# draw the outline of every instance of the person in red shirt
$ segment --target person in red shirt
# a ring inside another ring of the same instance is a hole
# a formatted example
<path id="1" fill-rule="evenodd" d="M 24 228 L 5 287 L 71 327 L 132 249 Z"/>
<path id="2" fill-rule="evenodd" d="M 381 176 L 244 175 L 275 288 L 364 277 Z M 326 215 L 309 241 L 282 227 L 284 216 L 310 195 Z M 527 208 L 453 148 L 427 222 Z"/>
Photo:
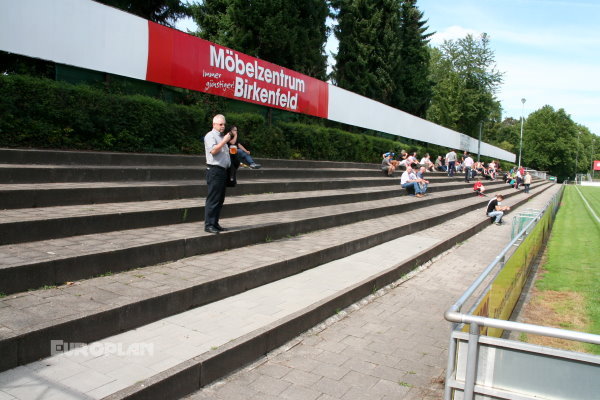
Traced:
<path id="1" fill-rule="evenodd" d="M 479 197 L 483 197 L 486 196 L 485 193 L 486 188 L 485 187 L 480 180 L 474 183 L 473 190 Z"/>

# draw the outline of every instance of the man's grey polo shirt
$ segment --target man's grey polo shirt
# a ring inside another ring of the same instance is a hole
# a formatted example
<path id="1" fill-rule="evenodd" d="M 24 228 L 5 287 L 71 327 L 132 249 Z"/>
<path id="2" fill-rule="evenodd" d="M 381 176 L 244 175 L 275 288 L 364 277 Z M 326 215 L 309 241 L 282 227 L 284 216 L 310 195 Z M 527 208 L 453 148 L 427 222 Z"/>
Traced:
<path id="1" fill-rule="evenodd" d="M 205 151 L 206 157 L 206 161 L 208 165 L 214 165 L 226 168 L 230 166 L 231 162 L 230 158 L 228 145 L 226 144 L 222 147 L 220 151 L 216 155 L 211 154 L 211 150 L 222 141 L 222 137 L 219 131 L 213 129 L 207 133 L 204 139 Z"/>

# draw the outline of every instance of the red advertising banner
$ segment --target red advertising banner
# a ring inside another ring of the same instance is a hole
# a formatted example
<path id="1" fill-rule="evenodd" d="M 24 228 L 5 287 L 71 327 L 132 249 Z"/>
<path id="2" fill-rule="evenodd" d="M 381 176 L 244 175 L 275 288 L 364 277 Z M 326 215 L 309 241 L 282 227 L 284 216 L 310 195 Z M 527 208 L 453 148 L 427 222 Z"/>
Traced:
<path id="1" fill-rule="evenodd" d="M 593 168 L 596 172 L 596 170 L 600 170 L 600 160 L 595 160 L 593 166 L 594 164 L 594 168 Z"/>
<path id="2" fill-rule="evenodd" d="M 149 41 L 147 75 L 146 79 L 150 81 L 212 94 L 271 107 L 326 118 L 328 114 L 328 84 L 324 82 L 296 72 L 173 29 L 149 21 Z"/>

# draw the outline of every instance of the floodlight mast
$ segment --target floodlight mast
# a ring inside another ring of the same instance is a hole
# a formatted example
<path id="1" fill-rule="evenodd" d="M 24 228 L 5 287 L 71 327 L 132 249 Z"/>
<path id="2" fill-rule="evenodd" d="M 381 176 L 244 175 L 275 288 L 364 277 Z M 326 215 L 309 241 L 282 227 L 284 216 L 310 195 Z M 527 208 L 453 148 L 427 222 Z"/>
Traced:
<path id="1" fill-rule="evenodd" d="M 525 97 L 521 99 L 522 104 L 521 123 L 520 143 L 519 153 L 518 166 L 520 169 L 521 165 L 522 145 L 523 136 L 523 132 L 524 112 L 524 105 L 526 101 Z"/>

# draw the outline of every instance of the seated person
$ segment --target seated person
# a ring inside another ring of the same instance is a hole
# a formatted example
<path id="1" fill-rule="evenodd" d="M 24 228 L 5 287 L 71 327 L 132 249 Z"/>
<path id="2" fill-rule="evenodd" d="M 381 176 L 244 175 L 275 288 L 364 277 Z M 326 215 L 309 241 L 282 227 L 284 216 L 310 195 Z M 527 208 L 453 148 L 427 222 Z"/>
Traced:
<path id="1" fill-rule="evenodd" d="M 390 163 L 395 167 L 397 168 L 399 166 L 399 162 L 396 159 L 396 155 L 395 153 L 390 151 L 391 152 L 384 153 L 382 156 L 383 159 L 387 158 L 389 156 Z"/>
<path id="2" fill-rule="evenodd" d="M 416 175 L 418 179 L 422 180 L 419 184 L 421 189 L 421 194 L 425 195 L 428 188 L 429 181 L 425 179 L 424 175 L 426 171 L 426 167 L 422 165 Z"/>
<path id="3" fill-rule="evenodd" d="M 473 190 L 479 197 L 483 197 L 486 196 L 485 193 L 486 188 L 485 187 L 480 180 L 474 183 Z"/>
<path id="4" fill-rule="evenodd" d="M 394 153 L 387 152 L 382 156 L 384 157 L 382 161 L 381 168 L 382 172 L 388 176 L 393 176 L 393 174 L 395 170 L 398 163 L 397 161 L 393 160 Z"/>
<path id="5" fill-rule="evenodd" d="M 408 153 L 404 150 L 402 150 L 400 154 L 400 157 L 399 164 L 401 166 L 405 167 L 410 164 L 409 163 L 408 157 L 409 157 Z"/>
<path id="6" fill-rule="evenodd" d="M 260 169 L 262 165 L 255 163 L 255 162 L 250 155 L 250 151 L 245 148 L 239 141 L 238 136 L 238 130 L 236 126 L 232 126 L 231 130 L 232 138 L 229 143 L 230 149 L 237 146 L 237 152 L 231 154 L 237 154 L 237 159 L 238 157 L 240 163 L 244 166 L 248 166 L 253 169 Z"/>
<path id="7" fill-rule="evenodd" d="M 495 160 L 491 160 L 493 161 L 488 164 L 488 171 L 490 176 L 492 180 L 495 180 L 496 176 L 497 162 L 496 164 Z"/>
<path id="8" fill-rule="evenodd" d="M 413 191 L 416 197 L 423 197 L 423 196 L 420 184 L 422 180 L 417 177 L 410 165 L 407 164 L 406 171 L 402 174 L 400 183 L 403 188 L 407 189 L 407 192 L 412 195 L 411 191 L 412 193 Z"/>
<path id="9" fill-rule="evenodd" d="M 427 170 L 432 171 L 434 170 L 434 164 L 431 162 L 430 157 L 428 153 L 426 153 L 422 159 L 420 161 L 420 165 L 425 167 Z"/>
<path id="10" fill-rule="evenodd" d="M 485 176 L 486 170 L 483 163 L 478 161 L 479 162 L 475 162 L 472 168 L 472 170 L 475 174 L 475 176 L 477 172 L 483 176 L 484 174 Z"/>
<path id="11" fill-rule="evenodd" d="M 411 164 L 411 167 L 416 168 L 418 165 L 417 152 L 413 152 L 412 154 L 407 157 L 407 161 L 410 166 Z"/>
<path id="12" fill-rule="evenodd" d="M 438 156 L 435 164 L 435 168 L 439 171 L 443 172 L 447 172 L 447 167 L 445 164 L 445 160 L 441 155 L 439 156 Z"/>
<path id="13" fill-rule="evenodd" d="M 502 218 L 504 214 L 504 211 L 509 211 L 510 207 L 501 205 L 501 201 L 505 198 L 502 194 L 498 194 L 495 198 L 489 201 L 486 210 L 486 215 L 491 218 L 491 222 L 495 222 L 497 226 L 502 224 Z"/>

